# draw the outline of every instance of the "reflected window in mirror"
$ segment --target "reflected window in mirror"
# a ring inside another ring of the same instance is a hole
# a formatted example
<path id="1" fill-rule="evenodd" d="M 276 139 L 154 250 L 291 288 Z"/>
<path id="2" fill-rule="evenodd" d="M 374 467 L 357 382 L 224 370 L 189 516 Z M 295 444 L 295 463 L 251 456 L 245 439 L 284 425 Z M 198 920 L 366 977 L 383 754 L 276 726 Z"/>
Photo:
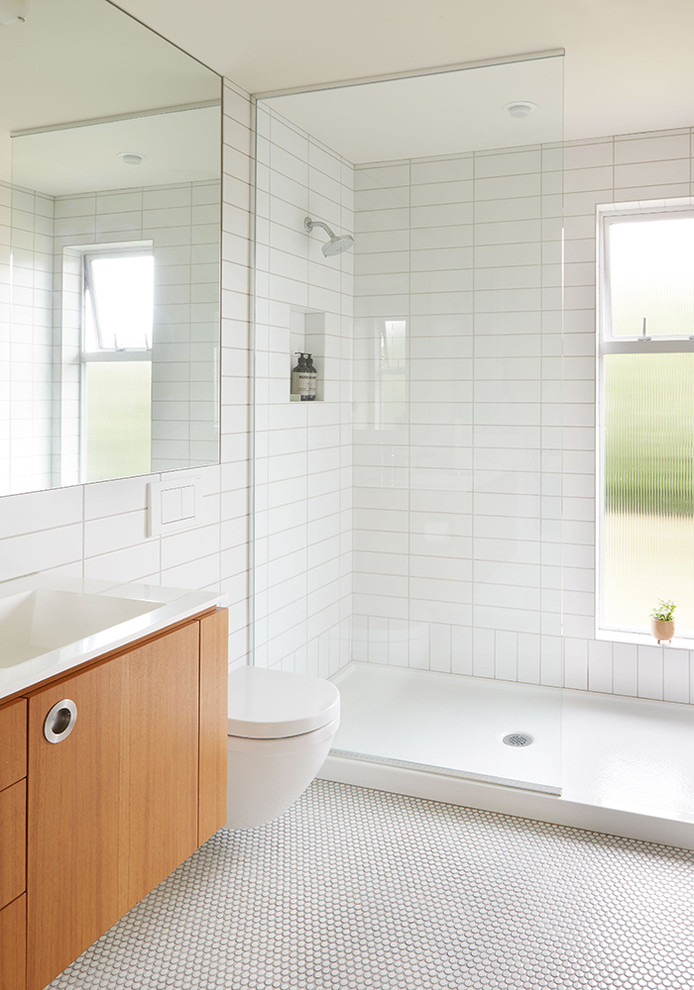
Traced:
<path id="1" fill-rule="evenodd" d="M 26 22 L 0 30 L 0 495 L 219 463 L 220 391 L 221 78 L 105 0 L 32 0 Z M 75 66 L 90 85 L 75 85 Z M 128 72 L 123 72 L 123 52 L 129 53 Z"/>
<path id="2" fill-rule="evenodd" d="M 84 351 L 97 353 L 129 351 L 145 351 L 151 353 L 154 287 L 154 260 L 152 243 L 139 246 L 85 251 L 83 258 L 83 275 Z"/>
<path id="3" fill-rule="evenodd" d="M 81 475 L 86 482 L 147 473 L 151 465 L 152 371 L 152 349 L 154 278 L 154 259 L 152 242 L 139 245 L 84 250 L 82 262 L 82 352 L 80 442 Z"/>

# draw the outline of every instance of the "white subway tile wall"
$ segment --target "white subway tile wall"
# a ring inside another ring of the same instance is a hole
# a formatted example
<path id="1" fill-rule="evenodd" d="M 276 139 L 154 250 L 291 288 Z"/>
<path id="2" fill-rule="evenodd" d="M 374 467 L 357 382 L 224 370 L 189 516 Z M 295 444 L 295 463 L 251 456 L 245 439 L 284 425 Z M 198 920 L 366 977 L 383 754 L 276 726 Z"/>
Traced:
<path id="1" fill-rule="evenodd" d="M 11 187 L 6 183 L 0 181 L 0 496 L 9 490 L 10 468 L 10 448 L 9 425 L 10 397 L 10 281 L 11 277 L 10 258 L 11 218 Z"/>
<path id="2" fill-rule="evenodd" d="M 52 251 L 54 220 L 54 205 L 52 197 L 31 191 L 10 187 L 3 183 L 0 188 L 0 265 L 2 272 L 0 284 L 0 383 L 0 495 L 13 490 L 40 488 L 51 484 L 52 418 L 52 366 L 53 358 L 52 319 Z M 12 229 L 12 286 L 10 290 L 10 233 Z"/>
<path id="3" fill-rule="evenodd" d="M 565 272 L 563 341 L 561 333 L 561 150 L 549 147 L 416 162 L 377 163 L 356 169 L 355 364 L 354 658 L 625 695 L 694 703 L 694 652 L 595 640 L 594 562 L 595 474 L 595 204 L 692 195 L 692 130 L 681 131 L 619 136 L 569 144 L 564 150 Z M 560 597 L 565 611 L 560 634 Z"/>
<path id="4" fill-rule="evenodd" d="M 355 533 L 354 582 L 356 623 L 368 630 L 367 658 L 445 671 L 469 671 L 480 676 L 553 684 L 560 682 L 560 477 L 561 405 L 560 222 L 561 157 L 552 146 L 408 162 L 376 163 L 356 168 L 355 387 Z M 381 639 L 395 623 L 400 646 L 385 658 L 384 644 L 371 644 L 371 630 Z M 395 245 L 389 235 L 404 234 Z"/>
<path id="5" fill-rule="evenodd" d="M 14 189 L 12 213 L 14 270 L 12 296 L 10 471 L 2 474 L 6 492 L 77 483 L 80 475 L 81 277 L 82 254 L 87 247 L 151 242 L 155 261 L 154 322 L 152 365 L 152 470 L 172 469 L 216 461 L 218 448 L 219 310 L 218 291 L 219 211 L 218 194 L 214 183 L 199 182 L 54 197 Z M 58 380 L 53 385 L 55 352 L 51 325 L 62 327 Z"/>
<path id="6" fill-rule="evenodd" d="M 596 235 L 595 210 L 596 204 L 643 201 L 692 195 L 692 129 L 677 131 L 631 134 L 568 144 L 565 149 L 565 278 L 564 353 L 563 494 L 564 674 L 566 686 L 610 693 L 694 704 L 694 653 L 686 650 L 615 642 L 595 641 L 594 559 L 595 477 L 595 292 Z"/>
<path id="7" fill-rule="evenodd" d="M 250 97 L 229 82 L 224 85 L 224 127 L 222 233 L 223 241 L 221 391 L 222 413 L 221 464 L 194 470 L 203 480 L 202 523 L 186 532 L 165 537 L 146 538 L 146 484 L 161 474 L 5 497 L 0 504 L 0 581 L 35 571 L 127 581 L 148 581 L 165 585 L 219 589 L 227 593 L 230 603 L 229 661 L 232 666 L 247 663 L 249 646 L 249 610 L 248 599 L 250 480 L 250 261 L 252 144 Z M 195 228 L 190 256 L 186 260 L 186 284 L 194 285 L 188 306 L 200 306 L 198 323 L 213 323 L 212 302 L 205 294 L 209 247 L 218 235 L 218 224 L 207 212 L 206 188 L 196 186 L 189 190 L 186 214 Z M 162 232 L 176 207 L 166 196 L 179 194 L 175 189 L 151 192 L 165 198 L 148 204 Z M 9 193 L 0 186 L 0 249 L 5 262 L 9 240 Z M 3 328 L 7 327 L 7 271 L 3 263 L 0 302 Z M 4 468 L 9 455 L 8 434 L 0 434 L 0 462 Z M 116 237 L 128 229 L 127 210 L 116 220 Z M 83 216 L 90 233 L 94 228 L 92 204 Z M 5 328 L 0 343 L 5 359 L 11 342 Z M 202 360 L 207 361 L 209 336 L 205 330 Z M 57 221 L 73 230 L 72 219 L 62 215 Z M 102 238 L 114 237 L 113 225 L 106 224 Z M 116 197 L 110 204 L 119 210 L 128 206 Z M 215 397 L 208 394 L 190 401 L 215 402 Z M 199 349 L 191 356 L 194 362 L 202 355 Z M 6 402 L 6 389 L 2 389 L 2 403 Z M 197 437 L 209 444 L 208 435 Z"/>
<path id="8" fill-rule="evenodd" d="M 256 321 L 255 372 L 255 659 L 259 665 L 328 676 L 350 660 L 352 555 L 352 450 L 351 421 L 353 257 L 351 253 L 325 258 L 320 249 L 328 237 L 319 227 L 308 235 L 303 227 L 306 216 L 325 222 L 339 234 L 353 232 L 353 170 L 349 163 L 285 120 L 277 110 L 262 102 L 257 108 Z M 315 402 L 290 401 L 290 381 L 297 350 L 311 352 L 319 377 Z"/>
<path id="9" fill-rule="evenodd" d="M 543 240 L 529 238 L 537 223 L 528 212 L 541 194 L 527 167 L 537 149 L 520 149 L 506 190 L 481 185 L 473 225 L 470 195 L 448 205 L 431 186 L 454 184 L 460 194 L 473 179 L 462 159 L 387 164 L 355 171 L 356 194 L 373 191 L 354 216 L 356 305 L 381 293 L 377 276 L 395 276 L 383 284 L 386 312 L 359 314 L 351 362 L 351 273 L 345 268 L 336 282 L 333 268 L 302 253 L 301 177 L 311 164 L 319 173 L 309 208 L 350 233 L 351 167 L 312 141 L 276 120 L 273 216 L 270 207 L 269 134 L 260 133 L 261 179 L 258 253 L 260 277 L 269 274 L 270 249 L 279 266 L 273 285 L 288 289 L 282 304 L 326 312 L 341 343 L 329 374 L 342 399 L 338 421 L 321 407 L 311 440 L 295 451 L 293 429 L 306 436 L 307 424 L 288 418 L 318 412 L 270 401 L 270 380 L 257 412 L 269 479 L 269 450 L 289 459 L 272 466 L 277 505 L 262 507 L 270 483 L 259 478 L 259 565 L 267 564 L 270 520 L 261 516 L 274 508 L 272 560 L 281 586 L 296 574 L 295 553 L 305 562 L 305 603 L 309 594 L 308 547 L 316 567 L 335 560 L 339 549 L 340 620 L 311 638 L 298 636 L 278 661 L 288 669 L 328 672 L 352 658 L 488 674 L 534 683 L 561 680 L 569 687 L 694 703 L 694 656 L 687 650 L 594 642 L 594 325 L 595 203 L 692 195 L 692 131 L 629 135 L 571 144 L 566 149 L 563 427 L 556 423 L 557 341 L 542 334 L 551 351 L 526 350 L 538 341 L 536 299 L 552 322 L 558 282 L 546 264 L 540 286 L 533 277 L 542 258 Z M 249 97 L 228 82 L 225 86 L 222 333 L 222 463 L 199 472 L 205 481 L 205 521 L 185 539 L 144 538 L 146 477 L 8 497 L 0 505 L 0 581 L 35 570 L 223 588 L 231 600 L 230 662 L 245 663 L 248 653 L 249 488 L 251 479 L 249 310 L 252 148 Z M 553 624 L 559 546 L 556 501 L 562 488 L 566 510 L 562 570 L 566 599 L 562 641 L 552 628 L 476 624 L 479 618 L 500 618 L 494 581 L 486 580 L 492 599 L 472 620 L 473 603 L 423 596 L 467 584 L 463 565 L 484 564 L 483 575 L 498 573 L 510 589 L 521 572 L 533 577 L 526 590 L 541 594 L 542 611 Z M 391 578 L 408 577 L 411 552 L 423 612 L 410 617 L 399 594 L 382 594 Z M 351 426 L 349 421 L 352 381 L 355 401 L 354 494 L 355 609 L 350 631 Z M 488 313 L 465 305 L 471 294 L 490 291 L 494 270 L 503 271 L 506 310 Z M 270 327 L 281 326 L 282 310 L 268 296 L 258 322 L 258 343 L 271 365 Z M 524 404 L 525 418 L 504 431 L 493 411 L 499 397 Z M 475 156 L 475 181 L 504 178 L 496 155 Z M 319 476 L 339 470 L 320 454 L 340 447 L 340 487 L 315 490 Z M 420 364 L 410 397 L 412 416 L 403 425 L 405 358 Z M 388 341 L 380 392 L 374 392 L 374 340 Z M 522 495 L 528 515 L 506 516 L 496 496 Z M 9 196 L 0 186 L 0 250 L 7 251 Z M 308 477 L 285 466 L 294 451 L 318 468 Z M 110 518 L 121 536 L 114 546 L 97 524 Z M 482 348 L 487 333 L 504 352 L 470 351 L 472 340 Z M 295 524 L 294 510 L 281 508 L 304 502 L 307 522 Z M 7 463 L 10 435 L 0 432 L 0 463 Z M 9 294 L 3 265 L 0 306 L 5 315 Z M 365 443 L 379 424 L 389 443 Z M 496 200 L 505 198 L 508 220 L 495 219 Z M 559 190 L 541 188 L 548 211 Z M 549 501 L 550 512 L 537 518 L 538 499 Z M 2 329 L 0 351 L 6 357 L 11 342 Z M 421 482 L 409 492 L 403 481 L 411 473 Z M 430 401 L 427 375 L 434 376 L 436 402 Z M 462 457 L 472 447 L 473 431 L 478 441 L 474 459 Z M 362 580 L 379 595 L 357 592 Z M 532 445 L 539 429 L 549 445 Z M 473 401 L 470 368 L 478 375 Z M 493 512 L 472 514 L 474 503 Z M 314 287 L 310 303 L 302 280 Z M 325 576 L 332 596 L 337 581 Z M 559 445 L 564 444 L 562 482 Z M 436 362 L 451 366 L 442 376 Z"/>

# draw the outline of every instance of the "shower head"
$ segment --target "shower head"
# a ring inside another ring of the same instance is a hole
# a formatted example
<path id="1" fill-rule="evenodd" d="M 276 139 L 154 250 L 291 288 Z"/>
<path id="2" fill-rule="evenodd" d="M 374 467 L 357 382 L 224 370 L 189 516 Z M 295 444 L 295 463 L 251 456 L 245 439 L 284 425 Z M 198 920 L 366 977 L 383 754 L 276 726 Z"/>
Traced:
<path id="1" fill-rule="evenodd" d="M 328 233 L 330 240 L 322 246 L 322 251 L 325 257 L 335 256 L 343 253 L 351 249 L 354 244 L 354 238 L 350 235 L 345 235 L 338 238 L 328 225 L 321 221 L 313 221 L 310 217 L 306 217 L 304 223 L 304 228 L 308 234 L 312 231 L 314 227 L 321 227 Z"/>
<path id="2" fill-rule="evenodd" d="M 350 235 L 345 235 L 341 237 L 331 237 L 330 241 L 322 246 L 322 251 L 325 257 L 337 255 L 349 250 L 354 246 L 354 238 Z"/>

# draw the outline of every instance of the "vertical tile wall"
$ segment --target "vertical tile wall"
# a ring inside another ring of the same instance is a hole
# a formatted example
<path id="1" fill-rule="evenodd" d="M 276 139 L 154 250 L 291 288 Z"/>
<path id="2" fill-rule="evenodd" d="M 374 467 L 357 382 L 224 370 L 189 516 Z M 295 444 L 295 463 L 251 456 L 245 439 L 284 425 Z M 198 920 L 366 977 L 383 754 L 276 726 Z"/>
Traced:
<path id="1" fill-rule="evenodd" d="M 694 653 L 682 649 L 595 640 L 594 560 L 595 520 L 595 255 L 596 243 L 595 206 L 602 203 L 642 202 L 692 196 L 694 192 L 692 165 L 693 130 L 689 129 L 631 134 L 568 144 L 565 151 L 565 211 L 564 460 L 563 505 L 564 525 L 564 680 L 566 687 L 669 701 L 694 703 Z"/>
<path id="2" fill-rule="evenodd" d="M 306 215 L 324 221 L 338 233 L 353 231 L 353 170 L 349 163 L 284 119 L 277 110 L 262 102 L 257 109 L 256 319 L 255 378 L 255 655 L 257 664 L 327 676 L 350 659 L 352 487 L 351 417 L 353 254 L 325 258 L 319 248 L 328 238 L 319 228 L 309 235 L 303 227 Z M 305 336 L 299 349 L 312 351 L 319 378 L 317 402 L 290 401 L 290 373 L 302 332 Z"/>
<path id="3" fill-rule="evenodd" d="M 555 235 L 556 195 L 551 163 L 542 187 L 520 167 L 514 196 L 490 182 L 491 198 L 473 196 L 463 162 L 438 164 L 437 189 L 416 191 L 414 163 L 384 163 L 357 171 L 355 423 L 355 658 L 463 671 L 525 681 L 562 682 L 570 688 L 694 704 L 694 651 L 595 639 L 595 208 L 598 203 L 648 201 L 693 195 L 693 129 L 675 131 L 633 134 L 572 143 L 565 148 L 565 271 L 562 385 L 558 392 L 558 242 Z M 421 470 L 418 427 L 431 430 L 437 414 L 431 401 L 424 423 L 406 416 L 407 361 L 430 364 L 412 380 L 414 400 L 428 373 L 435 383 L 434 394 L 445 427 L 436 432 L 450 444 L 442 460 L 431 432 L 429 465 L 447 477 L 451 490 L 429 487 L 422 507 L 420 489 L 406 485 Z M 521 576 L 531 613 L 540 598 L 540 632 L 496 624 L 490 592 L 505 601 L 513 572 Z M 412 576 L 439 545 L 448 559 L 436 572 L 442 594 L 429 613 L 413 621 L 408 598 Z M 559 555 L 557 499 L 562 498 L 564 635 L 558 640 L 555 619 Z M 533 200 L 542 188 L 542 255 L 523 232 L 533 220 Z M 509 400 L 517 403 L 511 445 L 487 441 L 511 431 L 498 420 Z M 537 343 L 538 323 L 526 323 L 538 290 L 542 293 L 541 351 L 524 349 Z M 482 156 L 479 164 L 490 180 L 504 177 L 495 155 Z M 442 206 L 432 228 L 416 225 L 422 207 Z M 434 289 L 445 310 L 437 312 L 437 302 L 423 296 L 410 307 L 412 295 Z M 511 495 L 514 507 L 540 505 L 542 513 L 506 513 Z M 515 162 L 530 164 L 533 149 L 522 149 Z M 542 454 L 527 438 L 541 428 Z M 476 440 L 473 460 L 461 459 L 473 436 Z M 445 582 L 459 591 L 455 602 L 447 601 Z M 474 361 L 474 385 L 465 371 L 464 360 Z M 479 584 L 467 591 L 467 575 L 477 572 Z M 480 609 L 473 608 L 476 587 L 481 587 Z M 515 374 L 526 363 L 537 375 Z M 457 387 L 446 395 L 451 375 L 457 375 Z M 480 297 L 488 290 L 493 310 Z M 414 220 L 408 240 L 408 209 Z M 511 207 L 514 217 L 497 213 Z M 467 615 L 475 615 L 473 634 Z M 505 481 L 517 487 L 498 490 Z"/>
<path id="4" fill-rule="evenodd" d="M 250 99 L 232 83 L 224 84 L 224 126 L 222 246 L 221 464 L 196 470 L 204 481 L 203 518 L 194 529 L 160 538 L 146 538 L 146 484 L 152 478 L 138 478 L 9 496 L 0 501 L 0 582 L 33 571 L 127 581 L 146 580 L 170 586 L 220 589 L 227 594 L 230 605 L 229 663 L 246 663 L 249 639 L 248 587 L 250 450 L 249 368 L 250 262 L 252 149 Z"/>
<path id="5" fill-rule="evenodd" d="M 0 496 L 9 492 L 10 474 L 10 449 L 9 426 L 10 396 L 10 286 L 11 278 L 10 255 L 11 219 L 11 186 L 0 180 Z"/>
<path id="6" fill-rule="evenodd" d="M 15 490 L 45 487 L 51 483 L 52 387 L 53 338 L 52 333 L 52 251 L 54 220 L 54 204 L 51 196 L 0 184 L 0 199 L 2 218 L 0 225 L 1 276 L 0 327 L 2 381 L 0 417 L 2 433 L 0 440 L 0 495 Z M 10 296 L 10 214 L 13 229 L 12 244 L 13 283 Z M 10 336 L 10 305 L 14 327 Z M 13 410 L 11 421 L 9 414 L 10 402 Z"/>
<path id="7" fill-rule="evenodd" d="M 79 417 L 81 304 L 79 258 L 70 256 L 70 247 L 152 241 L 155 264 L 154 333 L 152 356 L 152 469 L 184 467 L 192 463 L 214 462 L 217 458 L 219 394 L 208 385 L 219 378 L 219 304 L 217 296 L 219 237 L 219 212 L 216 183 L 198 182 L 55 197 L 54 282 L 56 286 L 56 325 L 63 327 L 61 358 L 55 373 L 60 375 L 61 411 L 54 421 L 61 424 L 61 435 L 55 439 L 57 449 L 55 481 L 73 485 L 79 477 Z"/>
<path id="8" fill-rule="evenodd" d="M 355 655 L 360 659 L 554 685 L 561 683 L 560 590 L 561 394 L 561 150 L 553 146 L 361 166 L 356 169 L 355 392 Z"/>
<path id="9" fill-rule="evenodd" d="M 0 505 L 0 581 L 35 570 L 126 580 L 146 579 L 183 586 L 224 588 L 231 603 L 230 662 L 245 663 L 249 638 L 247 593 L 249 540 L 250 433 L 249 321 L 251 174 L 250 102 L 243 92 L 229 82 L 225 87 L 222 329 L 222 465 L 201 470 L 205 485 L 205 521 L 196 529 L 163 539 L 145 539 L 145 479 L 133 479 L 2 498 Z M 566 236 L 563 411 L 564 597 L 564 682 L 568 687 L 694 703 L 694 660 L 690 651 L 594 640 L 594 378 L 595 203 L 692 196 L 692 130 L 686 130 L 619 136 L 570 144 L 565 151 L 565 226 Z M 396 488 L 383 488 L 381 505 L 361 505 L 359 482 L 355 487 L 355 550 L 386 551 L 391 544 L 385 514 L 375 530 L 365 526 L 361 511 L 397 510 Z M 454 670 L 465 625 L 430 621 L 428 641 L 419 625 L 419 655 L 441 656 Z M 401 274 L 397 253 L 411 250 L 401 235 L 359 228 L 359 245 Z M 411 641 L 409 620 L 395 620 L 387 641 L 376 624 L 371 640 L 372 659 L 388 657 L 389 642 L 400 662 Z M 380 407 L 397 406 L 403 329 L 394 321 L 388 332 L 394 344 L 388 356 L 392 373 Z M 527 680 L 526 667 L 534 674 L 539 660 L 532 633 L 517 634 L 516 676 Z M 445 270 L 452 260 L 465 269 L 465 245 L 429 245 L 431 270 Z M 357 345 L 355 364 L 357 429 L 362 431 L 364 365 Z M 9 199 L 0 185 L 0 250 L 7 251 Z M 354 657 L 362 660 L 366 655 L 368 625 L 355 621 Z M 0 277 L 0 313 L 7 311 L 6 271 Z M 425 535 L 436 536 L 436 518 L 421 525 Z M 0 353 L 6 357 L 9 346 L 7 334 L 0 330 Z M 7 456 L 7 433 L 0 433 L 0 457 Z M 459 532 L 446 528 L 441 535 L 448 540 Z M 496 630 L 501 642 L 509 630 Z M 341 437 L 351 428 L 341 423 Z M 364 316 L 356 338 L 361 341 Z"/>

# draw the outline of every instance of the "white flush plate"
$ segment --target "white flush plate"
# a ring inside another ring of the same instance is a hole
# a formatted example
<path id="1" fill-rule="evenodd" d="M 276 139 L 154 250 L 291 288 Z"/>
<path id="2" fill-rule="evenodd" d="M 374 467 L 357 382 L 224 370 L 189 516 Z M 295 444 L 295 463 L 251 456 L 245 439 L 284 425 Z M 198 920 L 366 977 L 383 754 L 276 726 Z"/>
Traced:
<path id="1" fill-rule="evenodd" d="M 198 524 L 201 506 L 201 478 L 196 476 L 148 483 L 148 536 L 153 537 L 190 528 Z"/>

